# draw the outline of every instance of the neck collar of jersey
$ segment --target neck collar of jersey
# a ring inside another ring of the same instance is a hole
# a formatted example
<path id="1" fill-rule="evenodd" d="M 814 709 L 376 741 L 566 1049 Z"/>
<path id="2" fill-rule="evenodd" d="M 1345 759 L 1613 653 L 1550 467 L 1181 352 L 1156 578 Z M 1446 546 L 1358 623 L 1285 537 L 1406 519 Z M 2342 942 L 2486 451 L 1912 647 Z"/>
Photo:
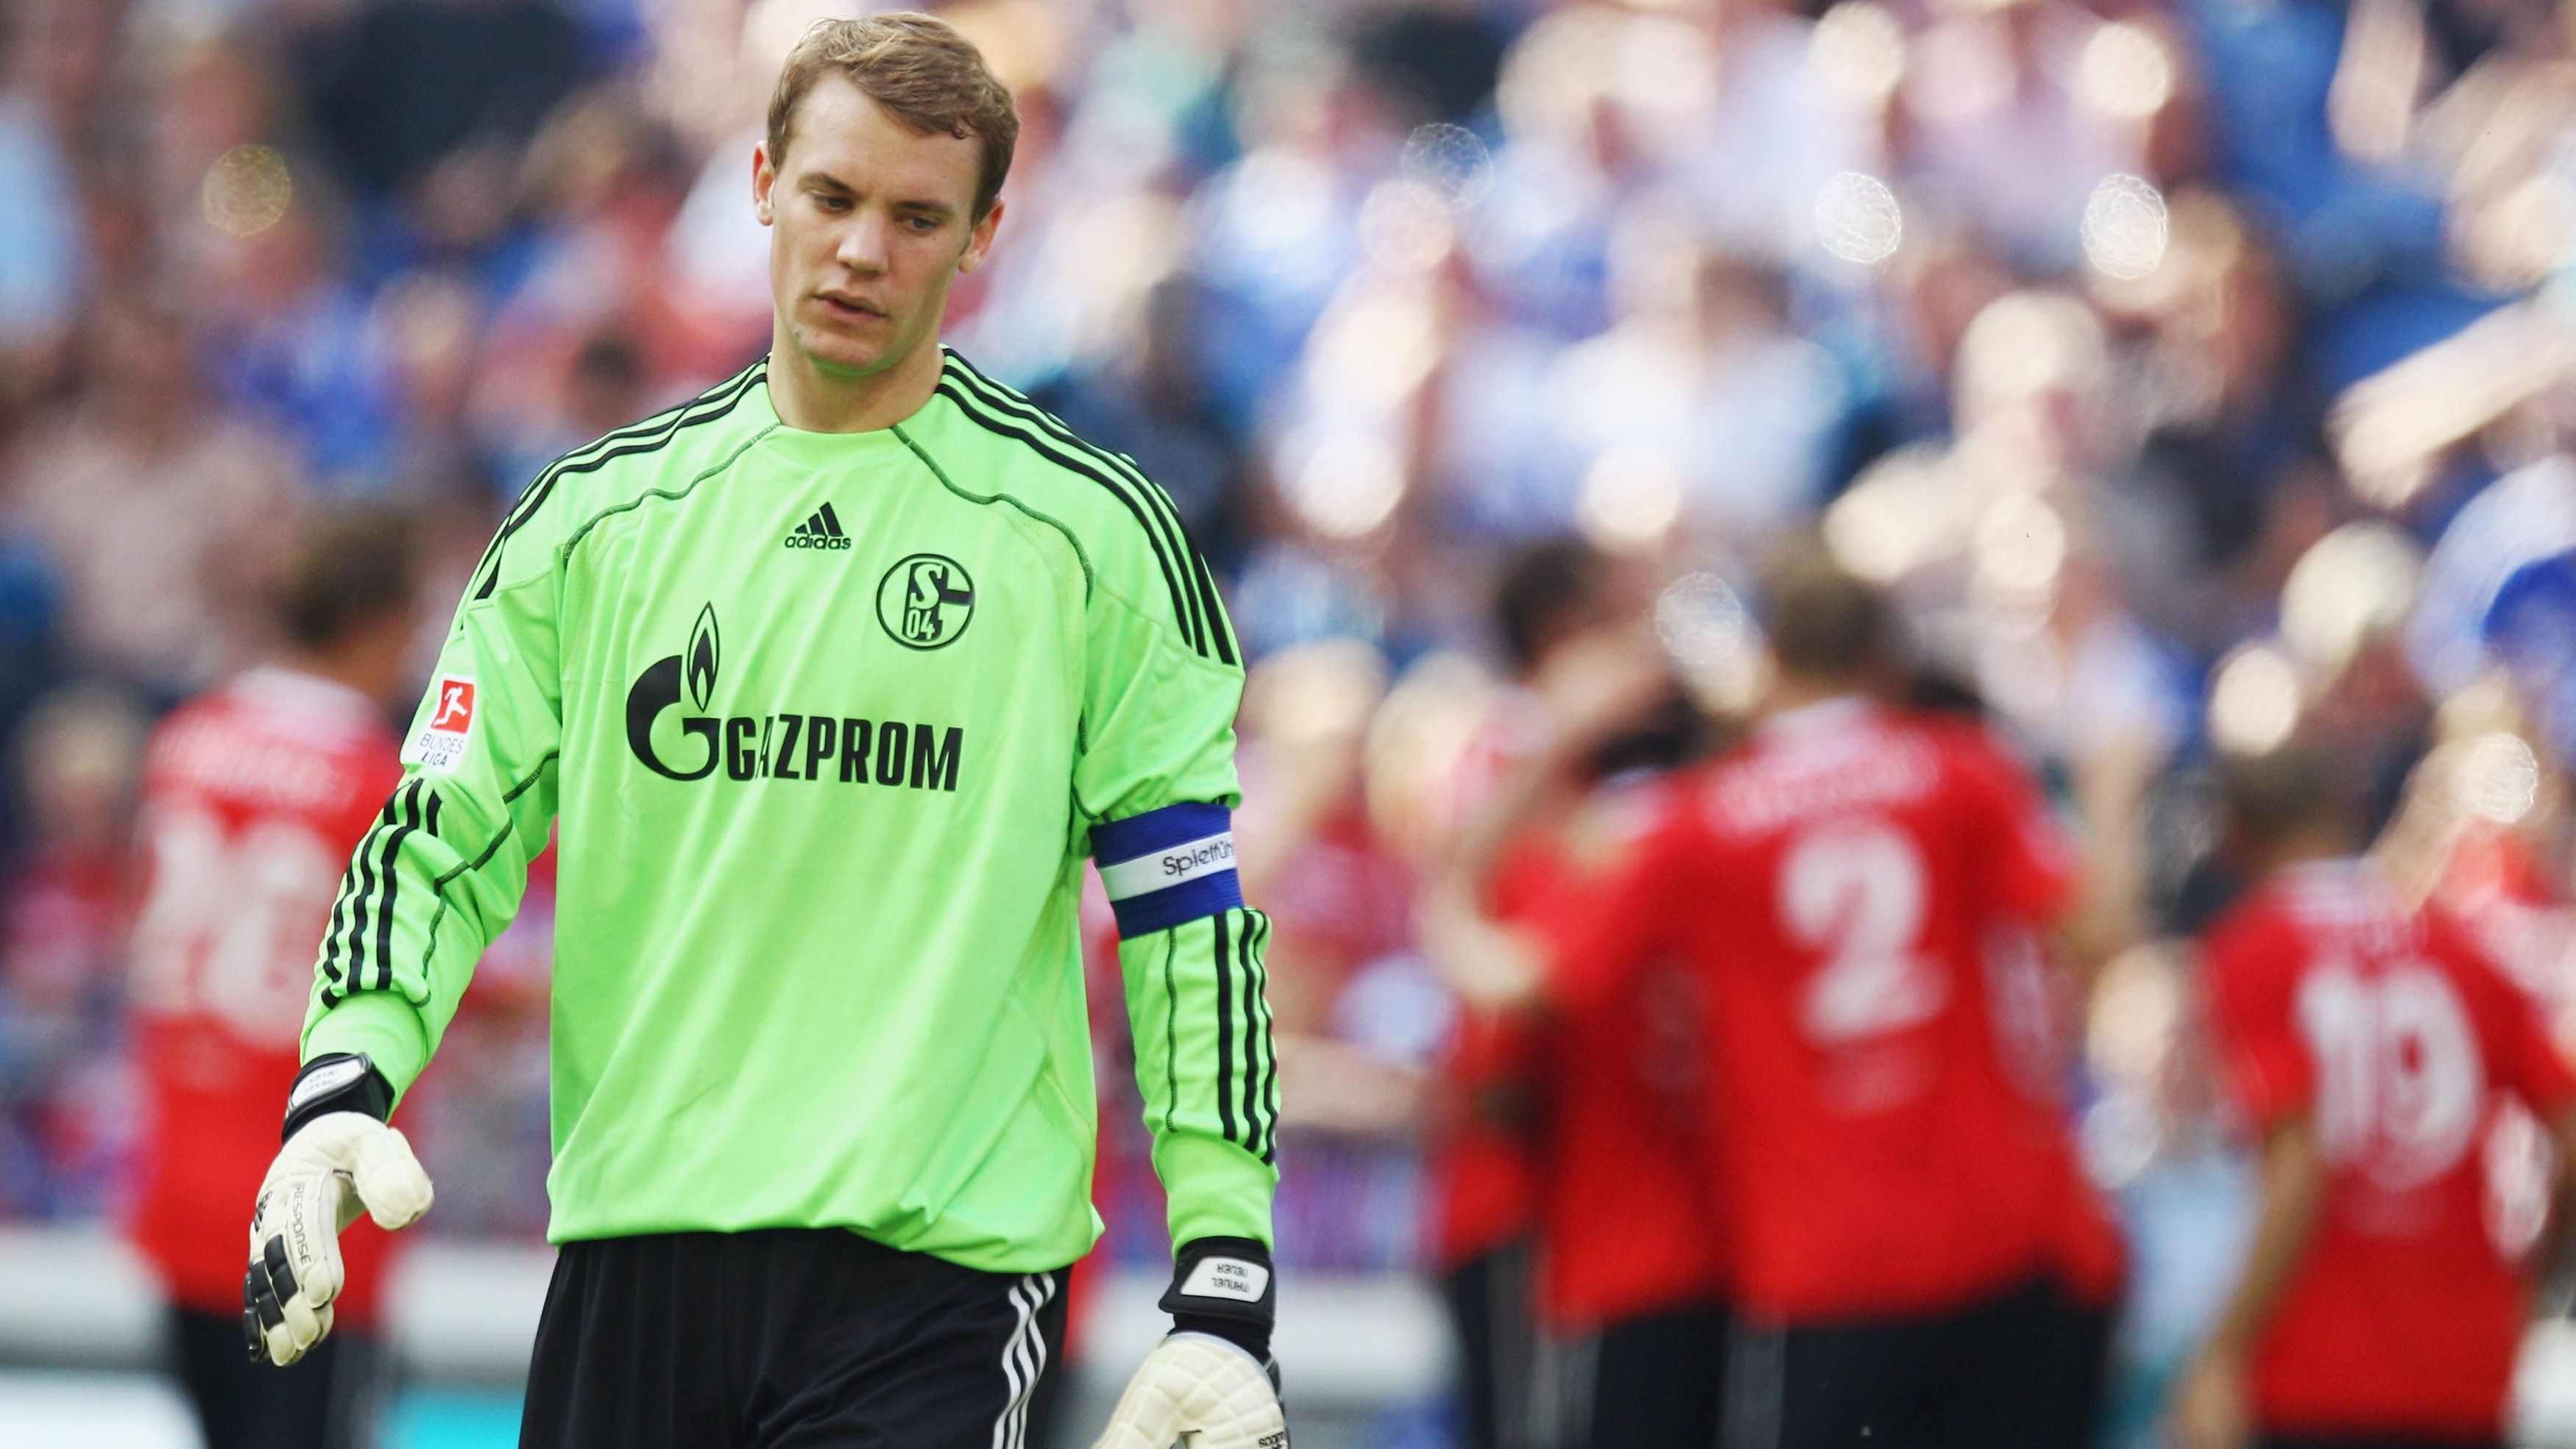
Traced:
<path id="1" fill-rule="evenodd" d="M 755 409 L 754 422 L 763 429 L 760 447 L 770 455 L 819 465 L 844 466 L 907 453 L 906 433 L 918 434 L 919 425 L 940 400 L 935 391 L 914 414 L 884 428 L 850 432 L 819 432 L 794 428 L 779 417 L 771 391 L 770 375 L 765 370 L 761 381 L 745 399 L 746 412 Z"/>
<path id="2" fill-rule="evenodd" d="M 243 697 L 284 707 L 343 713 L 353 718 L 366 719 L 380 718 L 383 711 L 362 692 L 349 685 L 309 672 L 274 663 L 253 666 L 235 677 L 230 688 Z"/>
<path id="3" fill-rule="evenodd" d="M 1855 722 L 1871 713 L 1872 703 L 1865 695 L 1843 694 L 1831 696 L 1770 715 L 1759 724 L 1758 732 L 1766 736 L 1779 736 L 1808 733 L 1824 728 Z"/>

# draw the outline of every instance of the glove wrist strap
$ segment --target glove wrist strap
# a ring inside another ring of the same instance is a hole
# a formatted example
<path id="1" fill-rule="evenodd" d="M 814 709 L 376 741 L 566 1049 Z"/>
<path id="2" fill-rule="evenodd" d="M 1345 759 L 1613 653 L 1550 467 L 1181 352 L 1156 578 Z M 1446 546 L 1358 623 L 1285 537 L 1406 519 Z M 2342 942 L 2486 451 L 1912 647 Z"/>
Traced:
<path id="1" fill-rule="evenodd" d="M 291 1091 L 280 1140 L 290 1139 L 311 1120 L 332 1112 L 357 1111 L 382 1122 L 388 1119 L 395 1099 L 391 1085 L 365 1054 L 334 1053 L 316 1057 L 301 1068 Z"/>
<path id="2" fill-rule="evenodd" d="M 1207 1333 L 1235 1343 L 1266 1363 L 1276 1314 L 1276 1294 L 1270 1252 L 1258 1242 L 1249 1238 L 1211 1237 L 1185 1243 L 1176 1253 L 1174 1278 L 1158 1305 L 1173 1316 L 1176 1329 Z"/>

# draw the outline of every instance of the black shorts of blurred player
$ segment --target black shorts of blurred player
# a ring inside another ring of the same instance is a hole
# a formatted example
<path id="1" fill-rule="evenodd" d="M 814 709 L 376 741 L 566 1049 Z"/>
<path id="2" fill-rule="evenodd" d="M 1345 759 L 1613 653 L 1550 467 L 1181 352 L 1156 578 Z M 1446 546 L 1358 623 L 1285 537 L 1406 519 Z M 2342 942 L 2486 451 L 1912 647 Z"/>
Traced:
<path id="1" fill-rule="evenodd" d="M 196 1411 L 206 1449 L 373 1449 L 390 1383 L 389 1358 L 376 1337 L 344 1328 L 332 1334 L 294 1365 L 284 1369 L 245 1357 L 240 1314 L 210 1314 L 173 1306 L 166 1323 L 175 1374 Z"/>
<path id="2" fill-rule="evenodd" d="M 1065 1334 L 1064 1273 L 988 1274 L 922 1254 L 899 1252 L 840 1229 L 772 1229 L 745 1232 L 656 1234 L 567 1243 L 560 1250 L 538 1330 L 522 1419 L 520 1449 L 837 1449 L 841 1446 L 901 1445 L 908 1449 L 1033 1449 L 1043 1443 Z"/>
<path id="3" fill-rule="evenodd" d="M 1722 1306 L 1703 1303 L 1613 1321 L 1595 1332 L 1569 1341 L 1558 1350 L 1557 1392 L 1562 1449 L 1715 1449 L 1719 1446 L 1732 1318 Z"/>
<path id="4" fill-rule="evenodd" d="M 1465 1261 L 1442 1276 L 1440 1286 L 1458 1344 L 1457 1387 L 1461 1413 L 1459 1449 L 1549 1449 L 1549 1439 L 1538 1432 L 1532 1389 L 1541 1349 L 1533 1315 L 1534 1247 L 1524 1238 Z"/>
<path id="5" fill-rule="evenodd" d="M 2097 1302 L 2060 1284 L 2053 1284 L 2049 1308 L 2028 1320 L 2038 1339 L 2029 1349 L 2031 1362 L 2048 1365 L 2058 1377 L 2058 1426 L 2046 1442 L 2086 1447 L 2098 1443 L 2109 1396 L 2110 1351 L 2121 1306 L 2119 1297 Z"/>
<path id="6" fill-rule="evenodd" d="M 1730 1356 L 1727 1449 L 2087 1449 L 2092 1442 L 2082 1414 L 2070 1411 L 2071 1377 L 2040 1348 L 2064 1330 L 2063 1295 L 2052 1281 L 2037 1279 L 1957 1310 L 1921 1316 L 1739 1329 Z"/>
<path id="7" fill-rule="evenodd" d="M 2278 1435 L 2266 1434 L 2259 1440 L 2263 1449 L 2504 1449 L 2504 1441 L 2495 1439 L 2469 1440 L 2449 1440 L 2395 1436 L 2344 1436 Z"/>

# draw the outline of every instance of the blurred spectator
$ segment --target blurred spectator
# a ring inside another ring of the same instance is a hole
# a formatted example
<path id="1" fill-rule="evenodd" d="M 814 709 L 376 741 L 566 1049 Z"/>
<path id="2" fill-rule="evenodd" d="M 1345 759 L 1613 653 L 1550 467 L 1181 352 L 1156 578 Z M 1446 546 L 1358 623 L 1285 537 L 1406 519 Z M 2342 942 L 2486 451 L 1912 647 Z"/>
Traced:
<path id="1" fill-rule="evenodd" d="M 321 13 L 295 36 L 296 67 L 313 124 L 349 182 L 372 196 L 422 195 L 491 178 L 493 149 L 521 144 L 584 74 L 581 37 L 572 20 L 552 0 L 385 0 Z"/>
<path id="2" fill-rule="evenodd" d="M 299 508 L 299 471 L 273 435 L 215 409 L 190 362 L 187 325 L 175 310 L 122 299 L 92 311 L 83 342 L 84 387 L 75 407 L 29 436 L 9 465 L 5 508 L 48 550 L 65 583 L 66 618 L 74 662 L 104 670 L 167 700 L 248 660 L 267 637 L 256 597 Z"/>
<path id="3" fill-rule="evenodd" d="M 104 1211 L 136 1108 L 121 1074 L 123 1027 L 119 1005 L 132 880 L 128 846 L 144 723 L 128 698 L 112 689 L 90 685 L 52 694 L 28 719 L 11 762 L 24 782 L 29 824 L 24 850 L 0 879 L 0 1163 L 0 1210 L 12 1216 L 93 1217 Z"/>

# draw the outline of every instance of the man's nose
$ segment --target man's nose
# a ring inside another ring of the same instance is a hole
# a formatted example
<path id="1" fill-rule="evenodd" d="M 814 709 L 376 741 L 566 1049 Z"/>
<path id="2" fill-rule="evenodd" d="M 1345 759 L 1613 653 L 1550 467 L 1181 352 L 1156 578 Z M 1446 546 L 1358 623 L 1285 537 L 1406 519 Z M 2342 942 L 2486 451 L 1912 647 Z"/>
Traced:
<path id="1" fill-rule="evenodd" d="M 889 221 L 883 217 L 864 212 L 851 218 L 842 228 L 835 256 L 840 265 L 854 271 L 873 274 L 884 271 L 888 263 Z"/>

